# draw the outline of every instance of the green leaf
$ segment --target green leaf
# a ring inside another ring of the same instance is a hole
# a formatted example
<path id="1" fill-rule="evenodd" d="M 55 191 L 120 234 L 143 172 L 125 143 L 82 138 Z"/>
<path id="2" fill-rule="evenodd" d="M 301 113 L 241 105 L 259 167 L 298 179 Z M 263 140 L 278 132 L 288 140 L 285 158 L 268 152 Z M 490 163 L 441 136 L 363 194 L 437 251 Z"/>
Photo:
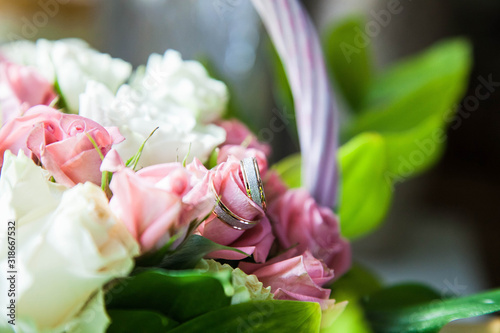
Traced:
<path id="1" fill-rule="evenodd" d="M 301 154 L 295 154 L 287 157 L 283 159 L 279 162 L 273 165 L 272 169 L 275 170 L 288 187 L 293 188 L 297 188 L 301 186 Z"/>
<path id="2" fill-rule="evenodd" d="M 378 227 L 383 220 L 391 203 L 393 179 L 388 171 L 387 160 L 387 146 L 383 137 L 376 133 L 364 133 L 354 138 L 339 149 L 339 162 L 342 180 L 340 205 L 339 212 L 342 236 L 349 238 L 356 238 L 368 233 Z M 273 168 L 290 188 L 300 187 L 301 163 L 301 157 L 299 153 L 288 157 L 275 164 Z"/>
<path id="3" fill-rule="evenodd" d="M 85 132 L 86 135 L 89 140 L 93 146 L 95 150 L 96 150 L 100 157 L 101 161 L 104 160 L 104 156 L 101 150 L 96 142 L 92 136 L 87 132 Z"/>
<path id="4" fill-rule="evenodd" d="M 158 267 L 162 261 L 169 253 L 173 251 L 171 248 L 173 244 L 184 235 L 181 233 L 177 233 L 170 238 L 160 249 L 146 253 L 137 258 L 136 259 L 136 267 Z"/>
<path id="5" fill-rule="evenodd" d="M 405 130 L 414 127 L 417 122 L 425 120 L 428 116 L 438 113 L 437 109 L 444 113 L 451 113 L 450 108 L 466 87 L 468 75 L 471 63 L 471 48 L 468 42 L 462 39 L 452 39 L 437 44 L 424 52 L 396 64 L 376 78 L 370 88 L 365 104 L 366 116 L 356 125 L 364 130 L 397 131 Z M 410 110 L 402 110 L 400 106 L 416 100 L 426 105 L 410 105 Z"/>
<path id="6" fill-rule="evenodd" d="M 453 320 L 472 317 L 500 311 L 500 289 L 469 296 L 441 300 L 439 294 L 427 287 L 413 284 L 395 286 L 379 291 L 372 295 L 365 301 L 364 306 L 366 314 L 375 333 L 381 333 L 430 332 L 437 332 L 445 325 Z"/>
<path id="7" fill-rule="evenodd" d="M 220 150 L 219 148 L 215 148 L 211 153 L 208 159 L 205 163 L 205 167 L 210 170 L 211 169 L 218 165 L 217 161 Z"/>
<path id="8" fill-rule="evenodd" d="M 177 322 L 156 312 L 140 310 L 111 310 L 107 312 L 112 321 L 106 332 L 109 333 L 151 333 L 166 332 L 179 325 Z"/>
<path id="9" fill-rule="evenodd" d="M 386 178 L 390 179 L 395 183 L 402 182 L 415 175 L 421 173 L 429 168 L 437 162 L 441 156 L 444 149 L 444 144 L 446 140 L 446 131 L 444 121 L 438 116 L 434 116 L 419 125 L 407 131 L 399 133 L 387 133 L 383 135 L 387 148 L 387 167 Z"/>
<path id="10" fill-rule="evenodd" d="M 387 148 L 383 137 L 375 133 L 364 133 L 355 137 L 339 149 L 339 162 L 342 178 L 341 198 L 339 212 L 342 235 L 348 238 L 355 238 L 374 230 L 383 220 L 391 203 L 392 193 L 392 180 L 386 177 L 387 165 Z"/>
<path id="11" fill-rule="evenodd" d="M 110 181 L 113 174 L 111 172 L 103 171 L 101 177 L 101 187 L 102 191 L 108 194 L 110 193 L 109 186 Z M 101 150 L 96 142 L 92 136 L 87 132 L 85 133 L 92 145 L 99 155 L 102 162 L 104 160 L 104 156 Z"/>
<path id="12" fill-rule="evenodd" d="M 366 305 L 367 309 L 372 309 L 376 311 L 393 310 L 398 308 L 409 307 L 429 302 L 440 299 L 441 297 L 437 292 L 428 286 L 414 283 L 409 283 L 405 284 L 402 284 L 389 287 L 376 292 L 367 298 Z"/>
<path id="13" fill-rule="evenodd" d="M 345 301 L 349 302 L 345 310 L 328 329 L 323 329 L 320 333 L 335 333 L 339 332 L 360 333 L 371 333 L 372 331 L 364 315 L 364 311 L 360 303 L 360 299 L 364 296 L 380 290 L 382 285 L 379 279 L 368 270 L 358 264 L 354 264 L 352 268 L 331 286 L 332 290 L 331 298 L 335 299 L 338 302 Z"/>
<path id="14" fill-rule="evenodd" d="M 397 64 L 374 80 L 364 101 L 363 111 L 347 131 L 347 136 L 351 137 L 363 132 L 378 132 L 383 136 L 387 144 L 388 160 L 387 158 L 388 171 L 401 180 L 425 170 L 437 160 L 442 151 L 445 138 L 444 128 L 458 101 L 466 88 L 471 62 L 471 48 L 468 42 L 462 39 L 452 39 L 438 44 L 423 53 Z"/>
<path id="15" fill-rule="evenodd" d="M 194 268 L 203 257 L 212 252 L 222 250 L 234 251 L 242 254 L 246 256 L 250 256 L 243 251 L 230 247 L 221 245 L 199 235 L 192 235 L 184 242 L 172 253 L 164 257 L 159 266 L 163 268 L 178 269 L 187 269 Z"/>
<path id="16" fill-rule="evenodd" d="M 68 107 L 67 103 L 63 94 L 62 93 L 59 82 L 58 83 L 57 77 L 54 84 L 54 89 L 56 93 L 59 98 L 58 99 L 57 106 L 58 106 L 60 111 L 64 113 L 71 113 L 71 112 Z"/>
<path id="17" fill-rule="evenodd" d="M 232 295 L 231 272 L 221 272 L 213 273 L 197 271 L 168 271 L 161 269 L 148 269 L 122 280 L 109 291 L 106 296 L 108 309 L 133 310 L 148 310 L 158 312 L 176 321 L 181 322 L 191 319 L 207 312 L 228 306 Z"/>
<path id="18" fill-rule="evenodd" d="M 369 294 L 372 294 L 382 288 L 382 281 L 372 272 L 358 263 L 354 263 L 350 270 L 339 279 L 333 283 L 330 287 L 332 290 L 332 297 L 339 301 L 350 300 L 357 300 Z M 352 297 L 345 298 L 340 294 L 348 293 Z"/>
<path id="19" fill-rule="evenodd" d="M 191 150 L 192 144 L 190 143 L 189 142 L 188 151 L 186 155 L 183 160 L 182 165 L 183 167 L 187 167 L 186 166 Z"/>
<path id="20" fill-rule="evenodd" d="M 391 202 L 393 185 L 419 173 L 433 165 L 441 155 L 444 147 L 446 124 L 455 104 L 465 88 L 470 67 L 470 45 L 460 38 L 439 44 L 422 54 L 398 64 L 374 80 L 368 92 L 363 110 L 346 133 L 351 139 L 339 151 L 342 184 L 339 211 L 342 234 L 348 238 L 356 238 L 371 232 L 383 221 Z M 300 155 L 293 155 L 281 161 L 273 167 L 289 187 L 300 187 Z M 352 18 L 340 26 L 334 37 L 340 40 L 349 34 L 360 21 Z"/>
<path id="21" fill-rule="evenodd" d="M 373 76 L 372 59 L 371 50 L 370 46 L 361 47 L 355 42 L 359 39 L 360 31 L 364 31 L 365 25 L 364 17 L 354 16 L 345 19 L 333 26 L 326 35 L 325 42 L 325 52 L 326 60 L 332 76 L 336 82 L 339 90 L 354 111 L 359 110 L 368 91 Z"/>
<path id="22" fill-rule="evenodd" d="M 349 302 L 343 313 L 336 319 L 330 327 L 321 330 L 321 333 L 336 333 L 340 332 L 359 333 L 373 333 L 368 323 L 364 317 L 364 313 L 362 308 L 357 301 L 349 301 Z M 345 296 L 349 297 L 346 293 Z"/>
<path id="23" fill-rule="evenodd" d="M 158 127 L 154 129 L 150 134 L 144 141 L 139 148 L 139 149 L 136 154 L 129 159 L 126 163 L 126 167 L 130 167 L 135 171 L 137 167 L 139 161 L 146 143 L 151 137 L 159 128 L 160 127 Z"/>
<path id="24" fill-rule="evenodd" d="M 289 332 L 314 333 L 319 332 L 321 319 L 321 310 L 318 303 L 291 301 L 256 301 L 231 306 L 207 313 L 175 328 L 171 333 L 184 333 L 199 332 L 210 333 L 233 332 Z"/>

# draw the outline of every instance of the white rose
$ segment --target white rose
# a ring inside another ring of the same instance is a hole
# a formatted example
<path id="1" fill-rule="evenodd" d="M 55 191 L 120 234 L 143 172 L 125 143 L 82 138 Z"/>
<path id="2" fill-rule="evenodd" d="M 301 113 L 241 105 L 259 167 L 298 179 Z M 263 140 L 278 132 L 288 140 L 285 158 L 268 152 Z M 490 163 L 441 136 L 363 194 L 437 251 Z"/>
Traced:
<path id="1" fill-rule="evenodd" d="M 139 91 L 148 96 L 148 99 L 159 107 L 165 105 L 174 104 L 190 112 L 199 122 L 206 123 L 212 122 L 220 118 L 225 110 L 228 99 L 228 94 L 226 85 L 222 82 L 211 78 L 202 64 L 196 61 L 183 61 L 179 52 L 172 50 L 167 50 L 163 56 L 159 54 L 153 54 L 150 56 L 146 67 L 143 66 L 138 69 L 132 79 L 131 85 L 135 91 Z"/>
<path id="2" fill-rule="evenodd" d="M 2 53 L 11 61 L 24 65 L 36 67 L 50 82 L 58 83 L 62 95 L 70 112 L 77 113 L 79 105 L 79 95 L 84 92 L 87 82 L 91 80 L 100 82 L 114 92 L 130 77 L 132 66 L 123 60 L 114 58 L 107 54 L 99 53 L 82 40 L 76 39 L 65 39 L 57 41 L 51 41 L 40 39 L 35 43 L 24 41 L 14 42 L 2 47 Z"/>
<path id="3" fill-rule="evenodd" d="M 44 69 L 39 66 L 41 59 L 37 55 L 37 48 L 35 43 L 31 41 L 25 40 L 20 40 L 13 42 L 7 43 L 2 45 L 0 49 L 0 53 L 6 58 L 10 61 L 22 65 L 28 66 L 37 67 L 44 76 L 49 80 L 53 80 L 54 77 L 53 72 L 53 67 L 50 63 L 50 71 L 47 73 L 40 70 Z"/>
<path id="4" fill-rule="evenodd" d="M 78 318 L 92 302 L 87 303 L 92 296 L 99 292 L 104 284 L 117 277 L 126 276 L 133 267 L 133 257 L 139 253 L 139 247 L 124 225 L 113 216 L 108 206 L 108 200 L 100 188 L 91 183 L 81 184 L 69 189 L 48 181 L 46 173 L 21 152 L 17 157 L 6 151 L 0 181 L 0 223 L 3 227 L 0 231 L 0 267 L 7 267 L 7 221 L 16 221 L 16 259 L 17 279 L 16 302 L 17 312 L 16 325 L 24 332 L 61 332 L 77 325 Z M 6 309 L 8 281 L 2 278 L 0 282 L 0 307 Z M 5 326 L 5 316 L 2 315 L 0 327 Z M 100 325 L 102 331 L 107 327 L 105 323 Z M 103 306 L 94 308 L 104 311 Z M 102 319 L 105 314 L 95 315 Z"/>
<path id="5" fill-rule="evenodd" d="M 164 57 L 153 53 L 147 67 L 140 69 L 135 74 L 131 84 L 121 86 L 115 95 L 103 85 L 96 82 L 89 82 L 85 93 L 80 96 L 80 115 L 94 120 L 105 126 L 117 126 L 126 140 L 115 146 L 123 160 L 127 160 L 136 153 L 143 142 L 155 128 L 159 128 L 146 144 L 139 163 L 141 167 L 168 162 L 181 161 L 189 153 L 189 161 L 196 157 L 202 161 L 206 160 L 215 147 L 224 142 L 226 134 L 223 129 L 212 124 L 205 124 L 219 118 L 225 109 L 227 101 L 227 87 L 221 82 L 210 78 L 201 64 L 193 61 L 182 61 L 178 53 L 170 50 L 166 52 Z"/>

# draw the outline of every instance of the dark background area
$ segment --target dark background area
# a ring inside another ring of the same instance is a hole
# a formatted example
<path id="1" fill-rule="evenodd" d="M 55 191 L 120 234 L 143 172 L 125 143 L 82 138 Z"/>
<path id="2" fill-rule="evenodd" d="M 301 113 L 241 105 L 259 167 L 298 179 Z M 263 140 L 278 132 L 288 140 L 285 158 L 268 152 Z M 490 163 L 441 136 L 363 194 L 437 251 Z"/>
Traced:
<path id="1" fill-rule="evenodd" d="M 481 102 L 478 109 L 470 114 L 458 129 L 448 131 L 448 147 L 439 166 L 429 174 L 429 190 L 423 199 L 427 204 L 448 206 L 463 212 L 469 222 L 478 232 L 482 255 L 485 261 L 490 281 L 496 287 L 500 286 L 500 264 L 499 260 L 500 248 L 500 172 L 500 88 L 489 98 Z M 500 82 L 500 3 L 492 1 L 465 1 L 446 1 L 451 14 L 451 26 L 454 33 L 466 36 L 472 41 L 474 48 L 474 63 L 467 95 L 474 95 L 478 82 L 478 77 L 492 77 L 494 82 Z"/>

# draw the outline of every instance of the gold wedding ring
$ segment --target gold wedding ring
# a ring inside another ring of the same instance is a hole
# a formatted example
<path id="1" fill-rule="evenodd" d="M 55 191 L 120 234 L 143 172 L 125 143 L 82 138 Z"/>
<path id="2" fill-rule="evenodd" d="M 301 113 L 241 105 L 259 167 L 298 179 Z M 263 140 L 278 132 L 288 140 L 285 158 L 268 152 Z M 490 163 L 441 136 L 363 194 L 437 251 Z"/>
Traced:
<path id="1" fill-rule="evenodd" d="M 263 185 L 256 157 L 251 158 L 246 158 L 241 161 L 241 165 L 244 183 L 246 190 L 247 196 L 264 210 L 266 210 L 266 203 Z"/>
<path id="2" fill-rule="evenodd" d="M 266 204 L 264 191 L 262 181 L 259 170 L 257 160 L 254 158 L 245 158 L 241 163 L 242 174 L 247 196 L 255 203 L 264 210 L 266 209 Z M 217 204 L 214 210 L 214 214 L 221 220 L 233 228 L 239 230 L 247 230 L 252 228 L 260 222 L 260 219 L 256 220 L 251 220 L 245 219 L 232 212 L 222 201 L 215 190 L 212 182 L 212 188 L 216 196 Z"/>

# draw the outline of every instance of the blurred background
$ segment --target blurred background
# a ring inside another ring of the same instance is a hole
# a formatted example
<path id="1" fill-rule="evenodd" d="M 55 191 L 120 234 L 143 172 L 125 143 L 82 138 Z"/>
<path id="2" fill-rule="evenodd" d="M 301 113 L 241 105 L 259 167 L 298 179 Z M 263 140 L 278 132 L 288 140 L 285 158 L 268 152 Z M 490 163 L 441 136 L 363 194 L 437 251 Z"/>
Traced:
<path id="1" fill-rule="evenodd" d="M 372 269 L 389 283 L 414 280 L 430 283 L 445 295 L 456 296 L 500 286 L 500 266 L 497 259 L 500 252 L 500 175 L 500 93 L 494 90 L 490 97 L 481 101 L 476 110 L 462 117 L 462 125 L 448 131 L 448 143 L 442 159 L 434 169 L 395 187 L 396 195 L 386 222 L 376 233 L 353 242 L 355 259 Z M 186 59 L 199 59 L 208 65 L 212 73 L 227 82 L 233 96 L 232 113 L 237 107 L 238 115 L 258 133 L 269 126 L 270 119 L 281 109 L 272 92 L 272 62 L 267 36 L 249 0 L 86 0 L 0 0 L 0 41 L 6 42 L 24 38 L 34 40 L 38 38 L 57 39 L 71 37 L 83 38 L 97 49 L 130 62 L 135 66 L 146 63 L 149 53 L 162 53 L 169 48 L 178 49 Z M 383 69 L 393 62 L 420 51 L 444 38 L 457 35 L 469 38 L 474 48 L 474 63 L 466 96 L 474 96 L 481 77 L 500 83 L 500 2 L 488 0 L 401 0 L 402 9 L 370 42 L 374 50 L 376 69 Z M 303 0 L 319 30 L 323 31 L 349 13 L 360 13 L 369 20 L 388 3 L 383 0 Z M 273 145 L 275 161 L 299 149 L 293 128 L 266 139 Z"/>

